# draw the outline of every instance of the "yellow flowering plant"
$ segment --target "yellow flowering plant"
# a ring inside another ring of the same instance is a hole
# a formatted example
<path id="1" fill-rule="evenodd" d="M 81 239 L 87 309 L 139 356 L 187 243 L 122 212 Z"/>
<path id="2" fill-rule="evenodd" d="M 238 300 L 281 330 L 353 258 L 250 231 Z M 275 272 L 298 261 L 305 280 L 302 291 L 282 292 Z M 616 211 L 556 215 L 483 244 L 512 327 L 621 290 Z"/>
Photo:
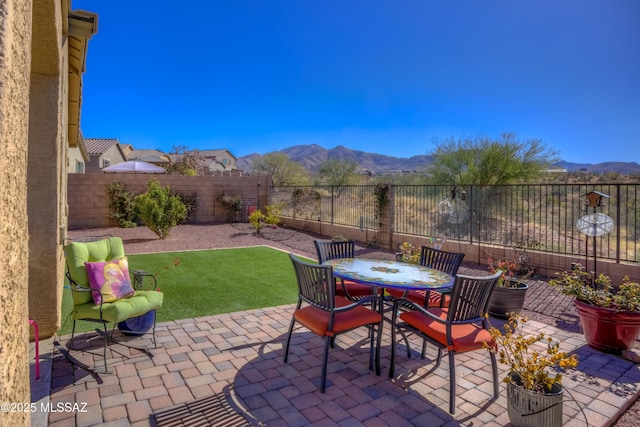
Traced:
<path id="1" fill-rule="evenodd" d="M 595 276 L 593 272 L 586 272 L 579 263 L 573 270 L 562 272 L 559 277 L 549 281 L 549 286 L 558 287 L 562 294 L 572 296 L 581 301 L 598 307 L 607 308 L 617 311 L 625 311 L 640 312 L 640 283 L 632 282 L 627 275 L 621 283 L 614 287 L 609 276 L 602 274 Z M 617 291 L 613 292 L 616 287 Z"/>
<path id="2" fill-rule="evenodd" d="M 492 325 L 489 330 L 494 342 L 493 346 L 485 344 L 485 348 L 497 355 L 500 362 L 509 366 L 509 374 L 504 378 L 504 382 L 511 382 L 521 386 L 528 390 L 538 393 L 549 392 L 554 384 L 561 383 L 561 374 L 557 371 L 576 367 L 578 362 L 577 355 L 560 351 L 559 343 L 541 333 L 533 335 L 524 335 L 524 326 L 528 321 L 527 317 L 512 312 L 504 328 L 504 333 Z M 551 372 L 552 368 L 556 372 Z"/>
<path id="3" fill-rule="evenodd" d="M 407 242 L 403 242 L 399 247 L 399 251 L 396 256 L 398 260 L 406 263 L 419 264 L 421 252 L 420 249 L 416 248 L 412 244 Z"/>

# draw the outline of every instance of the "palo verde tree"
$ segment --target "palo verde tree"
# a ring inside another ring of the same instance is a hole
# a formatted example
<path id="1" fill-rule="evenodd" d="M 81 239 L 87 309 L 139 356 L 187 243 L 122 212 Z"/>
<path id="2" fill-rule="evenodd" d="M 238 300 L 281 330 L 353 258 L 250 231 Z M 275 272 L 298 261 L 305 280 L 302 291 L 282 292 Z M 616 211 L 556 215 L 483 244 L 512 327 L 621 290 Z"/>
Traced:
<path id="1" fill-rule="evenodd" d="M 342 186 L 351 184 L 355 184 L 357 180 L 357 176 L 356 172 L 359 165 L 356 161 L 346 159 L 334 158 L 329 158 L 318 166 L 318 172 L 326 183 L 333 186 Z"/>
<path id="2" fill-rule="evenodd" d="M 146 192 L 135 197 L 135 210 L 137 215 L 147 227 L 162 239 L 168 238 L 171 229 L 183 221 L 187 215 L 187 209 L 185 205 L 178 196 L 172 194 L 169 187 L 162 187 L 157 180 L 153 179 L 149 181 Z"/>
<path id="3" fill-rule="evenodd" d="M 440 184 L 477 185 L 495 185 L 531 182 L 539 178 L 542 172 L 558 160 L 556 152 L 546 146 L 538 139 L 519 140 L 514 133 L 503 133 L 500 138 L 494 139 L 483 136 L 477 136 L 473 138 L 455 138 L 451 137 L 443 140 L 436 140 L 436 149 L 432 154 L 435 162 L 427 169 L 434 182 Z"/>
<path id="4" fill-rule="evenodd" d="M 251 171 L 271 175 L 272 179 L 273 185 L 277 186 L 290 185 L 305 185 L 309 183 L 309 177 L 307 172 L 302 165 L 290 159 L 287 154 L 279 152 L 273 152 L 253 158 L 251 162 Z"/>

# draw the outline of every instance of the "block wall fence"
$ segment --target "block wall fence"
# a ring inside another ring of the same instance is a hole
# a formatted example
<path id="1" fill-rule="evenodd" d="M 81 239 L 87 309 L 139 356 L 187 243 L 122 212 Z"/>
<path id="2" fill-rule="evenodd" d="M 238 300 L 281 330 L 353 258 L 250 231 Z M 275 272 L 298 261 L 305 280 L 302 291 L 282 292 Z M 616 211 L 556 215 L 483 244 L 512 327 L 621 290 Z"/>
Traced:
<path id="1" fill-rule="evenodd" d="M 135 194 L 145 193 L 148 182 L 152 179 L 158 180 L 162 186 L 169 186 L 173 193 L 196 196 L 197 206 L 187 222 L 200 224 L 207 223 L 224 222 L 227 217 L 227 211 L 217 198 L 220 194 L 240 195 L 245 203 L 240 221 L 247 221 L 250 208 L 262 209 L 268 204 L 271 181 L 270 176 L 194 176 L 139 174 L 68 174 L 68 229 L 99 228 L 117 226 L 115 222 L 109 218 L 110 202 L 107 189 L 110 184 L 117 182 L 124 184 L 127 190 Z"/>
<path id="2" fill-rule="evenodd" d="M 249 209 L 253 207 L 264 210 L 264 206 L 270 204 L 271 181 L 269 176 L 195 176 L 135 174 L 70 174 L 68 178 L 68 229 L 100 228 L 116 226 L 115 222 L 109 219 L 109 199 L 106 186 L 117 181 L 123 183 L 127 189 L 135 194 L 143 193 L 150 179 L 156 179 L 164 186 L 168 185 L 174 193 L 196 195 L 197 207 L 188 222 L 197 224 L 218 223 L 227 221 L 227 211 L 217 199 L 219 194 L 240 195 L 244 202 L 244 209 L 238 221 L 248 222 Z M 340 225 L 283 216 L 281 220 L 284 226 L 318 234 L 328 238 L 340 235 L 367 244 L 374 244 L 379 247 L 393 250 L 406 241 L 418 247 L 428 242 L 428 237 L 407 235 L 394 232 L 390 212 L 386 212 L 382 217 L 377 230 Z M 570 269 L 572 263 L 583 263 L 593 268 L 591 260 L 569 255 L 530 251 L 530 265 L 534 266 L 539 274 L 552 277 L 555 272 Z M 465 261 L 486 265 L 488 255 L 496 259 L 513 258 L 513 248 L 450 241 L 444 249 L 466 253 Z M 620 263 L 599 259 L 597 271 L 609 275 L 617 282 L 627 275 L 634 280 L 640 280 L 640 266 L 635 263 Z"/>

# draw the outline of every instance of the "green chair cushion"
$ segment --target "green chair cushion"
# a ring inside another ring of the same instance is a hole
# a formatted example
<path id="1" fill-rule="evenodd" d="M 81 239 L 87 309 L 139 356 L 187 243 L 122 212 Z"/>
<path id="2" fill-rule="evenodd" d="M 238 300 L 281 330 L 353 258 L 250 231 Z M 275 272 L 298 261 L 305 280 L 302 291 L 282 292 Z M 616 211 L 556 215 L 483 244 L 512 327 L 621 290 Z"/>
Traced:
<path id="1" fill-rule="evenodd" d="M 104 303 L 102 306 L 102 319 L 108 322 L 116 323 L 135 317 L 142 315 L 154 309 L 160 308 L 163 303 L 163 293 L 155 291 L 136 291 L 133 297 L 121 299 L 111 303 Z M 88 303 L 75 305 L 73 313 L 74 319 L 78 320 L 83 319 L 100 319 L 100 305 L 95 305 L 91 299 Z M 92 293 L 88 292 L 89 296 Z"/>
<path id="2" fill-rule="evenodd" d="M 107 239 L 91 242 L 74 242 L 67 245 L 63 248 L 70 277 L 78 286 L 89 288 L 89 282 L 85 262 L 107 261 L 121 258 L 125 256 L 123 243 L 120 237 L 112 237 Z M 81 305 L 89 302 L 93 303 L 92 292 L 82 292 L 72 291 L 74 305 Z"/>

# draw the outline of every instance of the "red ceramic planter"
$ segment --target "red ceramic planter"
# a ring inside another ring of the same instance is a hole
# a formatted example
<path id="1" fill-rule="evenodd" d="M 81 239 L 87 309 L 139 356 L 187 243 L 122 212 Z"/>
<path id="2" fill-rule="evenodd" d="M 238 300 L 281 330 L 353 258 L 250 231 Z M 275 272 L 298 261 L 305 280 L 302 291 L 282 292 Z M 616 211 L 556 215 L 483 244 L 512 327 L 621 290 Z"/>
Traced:
<path id="1" fill-rule="evenodd" d="M 618 354 L 623 350 L 633 347 L 635 341 L 637 336 L 640 331 L 640 313 L 636 312 L 622 312 L 590 305 L 578 300 L 574 300 L 582 326 L 585 338 L 589 346 L 597 350 L 605 352 Z"/>

